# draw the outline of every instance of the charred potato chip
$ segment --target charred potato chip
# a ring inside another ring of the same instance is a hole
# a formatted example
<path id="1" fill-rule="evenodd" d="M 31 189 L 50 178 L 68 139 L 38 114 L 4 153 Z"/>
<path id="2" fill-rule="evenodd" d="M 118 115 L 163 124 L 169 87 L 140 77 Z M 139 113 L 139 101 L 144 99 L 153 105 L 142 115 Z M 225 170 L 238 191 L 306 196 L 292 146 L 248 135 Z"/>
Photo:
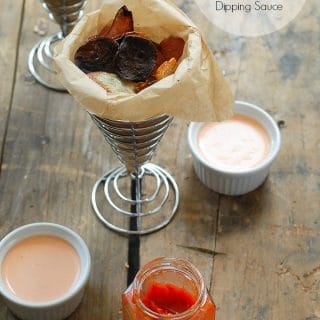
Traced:
<path id="1" fill-rule="evenodd" d="M 150 40 L 145 33 L 141 32 L 131 31 L 133 32 L 128 32 L 122 35 L 120 38 L 116 39 L 116 40 L 120 45 L 122 41 L 126 36 L 133 36 L 142 37 L 146 39 Z"/>
<path id="2" fill-rule="evenodd" d="M 120 45 L 119 49 L 116 54 L 115 59 L 116 68 L 116 72 L 122 79 L 131 80 L 137 82 L 143 81 L 147 79 L 154 69 L 156 65 L 157 57 L 157 50 L 153 42 L 149 40 L 142 37 L 134 36 L 125 36 Z"/>
<path id="3" fill-rule="evenodd" d="M 170 37 L 160 42 L 159 49 L 165 58 L 166 60 L 170 60 L 171 58 L 175 58 L 177 62 L 181 56 L 182 56 L 184 48 L 185 41 L 182 38 L 178 37 Z"/>
<path id="4" fill-rule="evenodd" d="M 160 65 L 157 69 L 155 73 L 155 77 L 158 81 L 174 73 L 177 65 L 177 62 L 175 58 L 172 58 L 168 61 L 166 61 Z"/>
<path id="5" fill-rule="evenodd" d="M 123 35 L 126 36 L 137 36 L 145 38 L 150 40 L 147 35 L 143 32 L 131 31 L 132 32 L 128 32 Z"/>
<path id="6" fill-rule="evenodd" d="M 108 24 L 100 33 L 100 35 L 112 39 L 117 39 L 119 38 L 125 33 L 134 31 L 134 26 L 132 12 L 128 10 L 126 6 L 122 6 L 118 11 L 114 19 L 110 28 L 108 28 Z M 107 32 L 102 32 L 105 28 Z"/>
<path id="7" fill-rule="evenodd" d="M 90 40 L 79 48 L 78 49 L 75 54 L 75 63 L 80 69 L 86 73 L 93 71 L 99 71 L 114 72 L 115 67 L 114 62 L 114 57 L 117 51 L 119 46 L 117 42 L 113 40 L 105 38 L 96 38 L 91 40 Z"/>

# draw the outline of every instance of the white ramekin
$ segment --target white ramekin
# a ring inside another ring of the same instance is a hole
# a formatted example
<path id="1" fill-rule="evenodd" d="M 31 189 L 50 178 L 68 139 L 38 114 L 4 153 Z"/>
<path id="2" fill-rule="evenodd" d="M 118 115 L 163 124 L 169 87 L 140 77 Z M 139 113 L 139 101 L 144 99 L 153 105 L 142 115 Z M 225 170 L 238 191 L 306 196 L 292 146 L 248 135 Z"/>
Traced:
<path id="1" fill-rule="evenodd" d="M 75 232 L 61 225 L 50 223 L 33 223 L 18 228 L 12 231 L 1 240 L 0 245 L 0 292 L 4 299 L 4 301 L 13 314 L 15 314 L 19 319 L 28 320 L 59 320 L 64 319 L 74 311 L 81 301 L 90 271 L 91 263 L 90 253 L 83 239 Z M 58 299 L 47 302 L 31 302 L 20 298 L 14 295 L 7 287 L 2 278 L 2 262 L 6 254 L 10 248 L 20 241 L 34 235 L 51 235 L 59 237 L 69 242 L 75 249 L 79 255 L 80 259 L 80 275 L 78 280 L 69 291 Z"/>
<path id="2" fill-rule="evenodd" d="M 213 166 L 207 162 L 201 154 L 198 148 L 197 141 L 198 132 L 204 123 L 194 122 L 191 123 L 188 130 L 188 141 L 194 160 L 194 168 L 197 175 L 204 184 L 211 189 L 219 193 L 227 195 L 239 195 L 247 193 L 254 190 L 263 183 L 269 173 L 269 169 L 273 161 L 276 157 L 280 149 L 281 139 L 280 132 L 277 124 L 273 118 L 266 112 L 257 106 L 247 102 L 240 101 L 236 101 L 234 107 L 234 113 L 246 115 L 258 121 L 266 130 L 268 132 L 271 144 L 271 149 L 269 154 L 263 162 L 257 166 L 249 169 L 237 170 L 227 169 L 217 166 Z"/>

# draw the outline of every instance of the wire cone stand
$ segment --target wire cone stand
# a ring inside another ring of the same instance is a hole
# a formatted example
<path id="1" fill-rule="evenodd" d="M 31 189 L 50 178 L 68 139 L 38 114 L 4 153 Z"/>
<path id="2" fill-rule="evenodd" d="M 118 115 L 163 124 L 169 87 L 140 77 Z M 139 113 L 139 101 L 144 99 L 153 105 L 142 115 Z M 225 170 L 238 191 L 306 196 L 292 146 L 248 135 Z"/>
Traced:
<path id="1" fill-rule="evenodd" d="M 156 148 L 162 137 L 169 126 L 173 118 L 167 115 L 161 115 L 144 121 L 136 122 L 118 121 L 103 119 L 91 114 L 92 119 L 101 131 L 123 165 L 110 171 L 99 179 L 95 184 L 93 188 L 91 200 L 92 207 L 96 215 L 105 226 L 116 232 L 128 235 L 142 235 L 154 232 L 166 226 L 173 218 L 177 210 L 179 202 L 179 191 L 176 183 L 172 176 L 165 170 L 157 165 L 149 163 Z"/>

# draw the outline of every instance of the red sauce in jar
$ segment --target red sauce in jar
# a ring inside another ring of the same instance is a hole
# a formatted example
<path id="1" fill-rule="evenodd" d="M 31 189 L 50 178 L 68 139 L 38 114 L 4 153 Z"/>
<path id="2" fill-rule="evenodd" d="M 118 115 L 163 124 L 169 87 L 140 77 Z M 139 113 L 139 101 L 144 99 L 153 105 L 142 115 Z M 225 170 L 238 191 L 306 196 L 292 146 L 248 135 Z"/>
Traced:
<path id="1" fill-rule="evenodd" d="M 178 287 L 172 284 L 167 284 L 153 283 L 148 289 L 145 295 L 142 297 L 142 301 L 145 306 L 151 310 L 159 314 L 173 315 L 176 314 L 183 313 L 194 305 L 196 301 L 196 298 L 183 288 Z"/>
<path id="2" fill-rule="evenodd" d="M 197 269 L 189 262 L 185 260 L 176 258 L 159 258 L 150 262 L 139 271 L 131 285 L 122 295 L 122 302 L 123 320 L 151 320 L 155 319 L 164 320 L 176 319 L 185 320 L 215 320 L 215 306 L 205 286 L 203 278 Z"/>

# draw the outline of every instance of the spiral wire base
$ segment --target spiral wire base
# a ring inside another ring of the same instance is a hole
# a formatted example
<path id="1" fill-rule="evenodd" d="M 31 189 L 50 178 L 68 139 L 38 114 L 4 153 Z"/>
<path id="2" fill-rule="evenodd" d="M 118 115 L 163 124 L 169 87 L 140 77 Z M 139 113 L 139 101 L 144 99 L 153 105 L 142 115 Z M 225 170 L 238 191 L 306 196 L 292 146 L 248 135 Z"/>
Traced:
<path id="1" fill-rule="evenodd" d="M 142 235 L 154 232 L 166 226 L 173 219 L 179 204 L 179 191 L 176 183 L 172 176 L 161 167 L 149 162 L 157 146 L 173 118 L 167 115 L 163 115 L 139 122 L 118 121 L 103 119 L 91 114 L 92 118 L 119 159 L 125 165 L 110 171 L 99 179 L 94 185 L 91 200 L 92 208 L 99 219 L 104 225 L 114 231 L 124 234 L 131 234 Z M 136 230 L 130 229 L 130 223 L 131 219 L 135 219 Z M 135 187 L 133 193 L 128 192 L 128 183 Z"/>
<path id="2" fill-rule="evenodd" d="M 58 41 L 62 40 L 63 38 L 61 33 L 57 33 L 38 42 L 32 49 L 29 54 L 28 63 L 28 67 L 30 72 L 39 83 L 46 87 L 57 91 L 66 92 L 66 89 L 59 84 L 55 78 L 56 73 L 53 68 L 53 53 L 52 48 L 54 44 Z"/>
<path id="3" fill-rule="evenodd" d="M 46 38 L 38 42 L 32 49 L 29 54 L 28 61 L 28 67 L 30 72 L 39 83 L 46 87 L 57 91 L 66 92 L 66 89 L 60 85 L 56 78 L 56 73 L 53 67 L 53 48 L 56 43 L 64 38 L 69 33 L 70 33 L 76 23 L 80 20 L 83 15 L 83 9 L 87 1 L 85 0 L 41 0 L 42 5 L 49 14 L 50 19 L 59 24 L 61 31 Z"/>

